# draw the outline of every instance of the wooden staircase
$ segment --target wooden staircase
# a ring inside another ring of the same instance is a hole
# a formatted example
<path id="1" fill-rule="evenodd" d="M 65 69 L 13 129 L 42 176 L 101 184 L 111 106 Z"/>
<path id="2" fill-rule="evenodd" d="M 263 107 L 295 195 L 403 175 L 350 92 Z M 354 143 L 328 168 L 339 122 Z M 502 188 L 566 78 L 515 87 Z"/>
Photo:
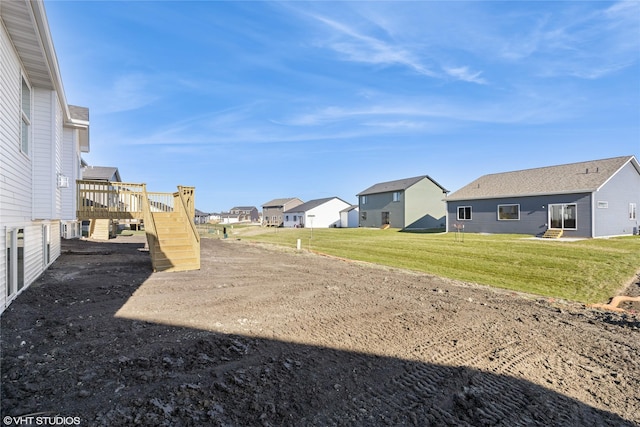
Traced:
<path id="1" fill-rule="evenodd" d="M 200 238 L 194 222 L 195 210 L 195 187 L 178 186 L 178 191 L 174 193 L 157 193 L 147 192 L 145 184 L 83 180 L 77 180 L 77 219 L 82 220 L 92 220 L 90 237 L 106 239 L 111 232 L 110 225 L 116 219 L 143 219 L 153 271 L 182 271 L 200 269 Z M 103 237 L 97 237 L 99 231 Z M 103 224 L 107 224 L 106 231 Z M 97 231 L 100 224 L 101 230 Z"/>
<path id="2" fill-rule="evenodd" d="M 200 248 L 199 243 L 195 245 L 190 235 L 191 231 L 190 225 L 181 212 L 156 212 L 152 213 L 156 231 L 156 235 L 153 241 L 153 248 L 151 240 L 149 249 L 152 256 L 152 262 L 154 271 L 177 271 L 196 270 L 200 268 Z"/>
<path id="3" fill-rule="evenodd" d="M 89 231 L 88 235 L 91 239 L 100 240 L 109 240 L 112 235 L 112 220 L 108 219 L 93 219 L 90 223 Z"/>
<path id="4" fill-rule="evenodd" d="M 563 229 L 547 229 L 543 235 L 542 234 L 542 238 L 552 238 L 556 239 L 562 237 L 563 233 Z"/>

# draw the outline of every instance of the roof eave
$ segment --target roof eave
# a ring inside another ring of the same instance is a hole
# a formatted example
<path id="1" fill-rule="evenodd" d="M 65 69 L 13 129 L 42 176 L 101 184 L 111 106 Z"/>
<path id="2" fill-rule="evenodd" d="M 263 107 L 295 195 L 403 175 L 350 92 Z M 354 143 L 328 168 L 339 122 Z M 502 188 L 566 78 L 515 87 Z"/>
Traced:
<path id="1" fill-rule="evenodd" d="M 484 200 L 499 199 L 516 198 L 531 197 L 550 196 L 555 195 L 578 194 L 583 194 L 587 193 L 591 194 L 597 191 L 599 189 L 578 189 L 576 190 L 558 192 L 533 193 L 517 194 L 495 195 L 488 196 L 472 197 L 457 197 L 447 198 L 443 199 L 447 202 L 454 201 Z"/>

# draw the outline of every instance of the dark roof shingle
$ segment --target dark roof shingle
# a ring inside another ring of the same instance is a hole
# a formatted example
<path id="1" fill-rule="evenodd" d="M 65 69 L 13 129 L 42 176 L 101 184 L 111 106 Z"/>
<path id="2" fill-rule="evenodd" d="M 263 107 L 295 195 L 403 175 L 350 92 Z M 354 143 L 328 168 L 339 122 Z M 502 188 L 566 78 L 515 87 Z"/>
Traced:
<path id="1" fill-rule="evenodd" d="M 448 191 L 434 180 L 427 175 L 423 175 L 416 177 L 408 178 L 397 180 L 379 183 L 374 185 L 359 193 L 356 196 L 384 193 L 396 191 L 400 191 L 405 190 L 420 181 L 424 179 L 428 179 L 443 190 L 446 194 Z"/>
<path id="2" fill-rule="evenodd" d="M 612 158 L 523 170 L 485 175 L 477 179 L 453 193 L 447 199 L 448 201 L 508 197 L 519 197 L 552 194 L 583 193 L 596 191 L 600 187 L 628 162 L 632 160 L 634 156 L 625 156 Z"/>

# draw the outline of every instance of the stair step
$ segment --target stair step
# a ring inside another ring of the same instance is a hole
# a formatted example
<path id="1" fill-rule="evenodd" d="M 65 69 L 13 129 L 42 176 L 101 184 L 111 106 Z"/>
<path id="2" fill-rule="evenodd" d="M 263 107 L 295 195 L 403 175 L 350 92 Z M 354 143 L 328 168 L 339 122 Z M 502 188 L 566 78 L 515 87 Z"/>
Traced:
<path id="1" fill-rule="evenodd" d="M 562 236 L 563 232 L 563 230 L 561 229 L 547 229 L 543 235 L 541 236 L 544 238 L 559 238 Z"/>
<path id="2" fill-rule="evenodd" d="M 200 253 L 199 242 L 194 245 L 191 226 L 188 221 L 183 212 L 153 212 L 153 219 L 157 237 L 152 248 L 154 271 L 183 271 L 200 269 Z"/>

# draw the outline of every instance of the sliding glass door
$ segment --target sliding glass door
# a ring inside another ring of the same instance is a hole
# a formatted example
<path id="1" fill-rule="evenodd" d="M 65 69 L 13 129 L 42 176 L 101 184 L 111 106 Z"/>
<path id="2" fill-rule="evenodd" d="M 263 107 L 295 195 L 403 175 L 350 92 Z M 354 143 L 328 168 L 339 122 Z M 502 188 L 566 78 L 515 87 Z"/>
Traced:
<path id="1" fill-rule="evenodd" d="M 551 204 L 549 207 L 549 228 L 556 229 L 577 229 L 577 204 Z"/>

